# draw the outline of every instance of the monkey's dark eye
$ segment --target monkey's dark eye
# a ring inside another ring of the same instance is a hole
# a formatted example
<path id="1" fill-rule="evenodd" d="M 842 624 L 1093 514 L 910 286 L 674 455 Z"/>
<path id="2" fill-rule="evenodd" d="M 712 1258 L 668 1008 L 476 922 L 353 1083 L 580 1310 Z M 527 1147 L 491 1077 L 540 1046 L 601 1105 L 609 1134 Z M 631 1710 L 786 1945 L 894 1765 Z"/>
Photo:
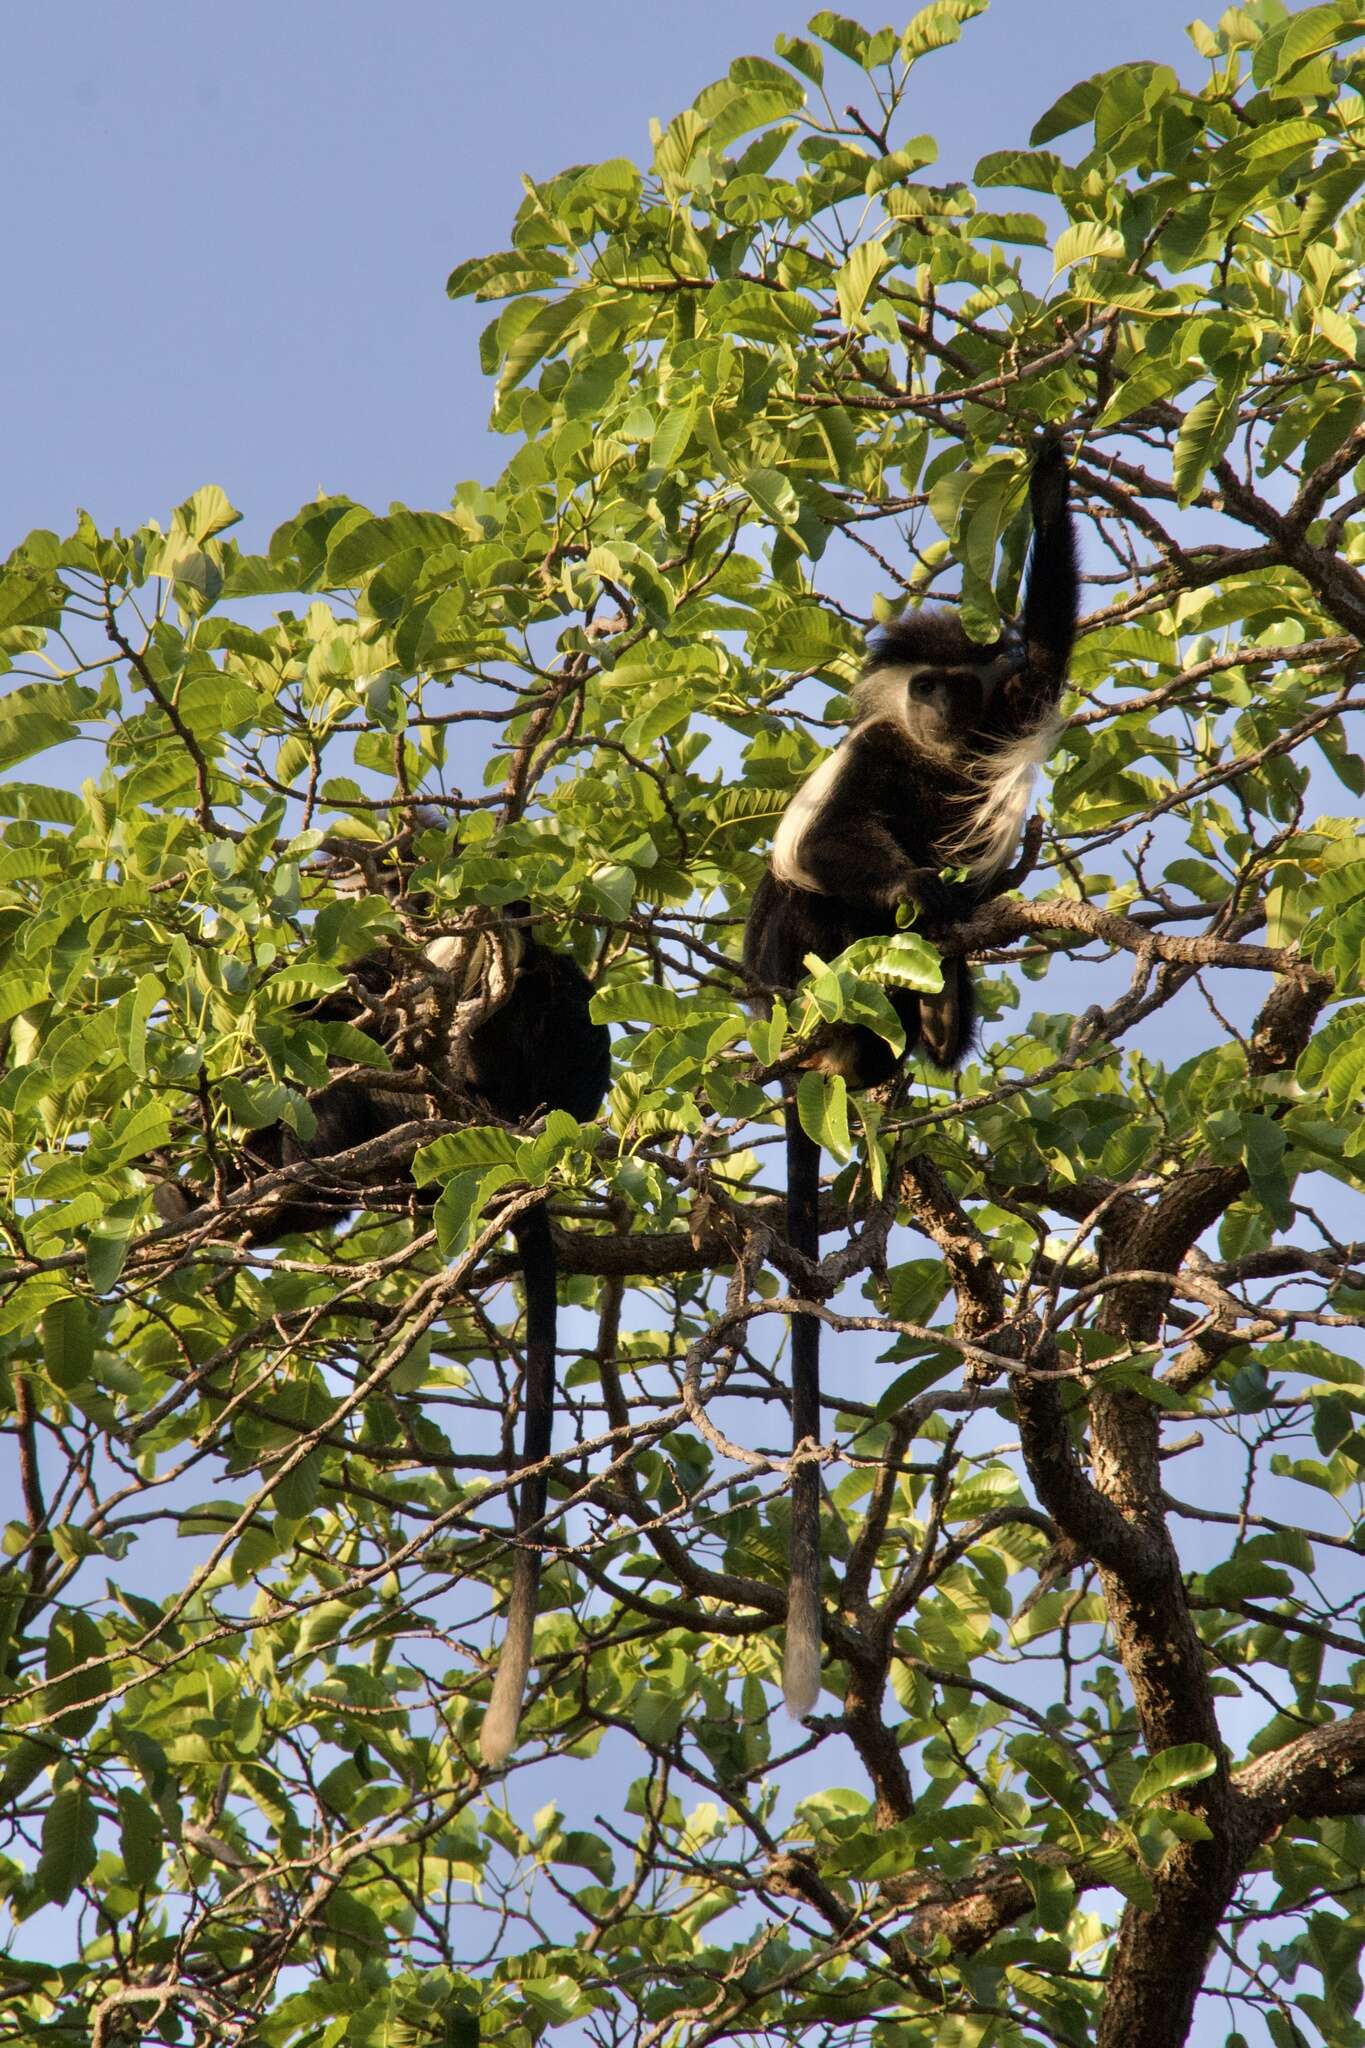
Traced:
<path id="1" fill-rule="evenodd" d="M 916 698 L 927 700 L 935 695 L 939 680 L 934 674 L 925 674 L 914 677 L 911 682 L 911 692 Z"/>

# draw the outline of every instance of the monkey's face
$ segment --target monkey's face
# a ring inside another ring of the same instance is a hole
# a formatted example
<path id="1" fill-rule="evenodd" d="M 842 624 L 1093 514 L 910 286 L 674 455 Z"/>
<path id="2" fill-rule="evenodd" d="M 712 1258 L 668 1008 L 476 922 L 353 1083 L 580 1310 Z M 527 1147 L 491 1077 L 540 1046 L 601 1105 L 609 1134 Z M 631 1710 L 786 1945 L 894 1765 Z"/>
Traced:
<path id="1" fill-rule="evenodd" d="M 964 653 L 976 658 L 956 658 L 957 648 L 934 650 L 937 658 L 913 658 L 876 667 L 862 677 L 854 690 L 859 721 L 886 720 L 898 725 L 918 750 L 944 761 L 956 760 L 980 746 L 983 727 L 998 691 L 1021 665 L 1021 652 L 1012 642 L 978 650 L 964 636 L 956 635 Z M 909 637 L 902 627 L 901 638 Z"/>
<path id="2" fill-rule="evenodd" d="M 895 715 L 909 739 L 922 751 L 948 761 L 971 751 L 998 683 L 989 669 L 971 666 L 947 667 L 926 665 L 907 668 L 903 673 Z"/>
<path id="3" fill-rule="evenodd" d="M 979 726 L 991 689 L 976 668 L 928 668 L 910 670 L 906 682 L 906 700 L 902 715 L 906 730 L 923 744 L 949 746 Z"/>

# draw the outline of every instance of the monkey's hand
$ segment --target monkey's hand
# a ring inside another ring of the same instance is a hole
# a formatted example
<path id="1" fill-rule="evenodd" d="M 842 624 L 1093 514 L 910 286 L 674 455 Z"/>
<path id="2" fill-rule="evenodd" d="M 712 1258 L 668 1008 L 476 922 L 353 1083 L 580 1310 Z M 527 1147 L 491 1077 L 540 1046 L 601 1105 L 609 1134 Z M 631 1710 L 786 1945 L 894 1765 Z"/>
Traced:
<path id="1" fill-rule="evenodd" d="M 935 869 L 914 869 L 903 879 L 898 894 L 898 902 L 913 906 L 918 914 L 917 922 L 929 931 L 950 929 L 965 921 L 977 906 L 978 892 L 971 884 L 945 881 Z"/>
<path id="2" fill-rule="evenodd" d="M 1030 505 L 1035 528 L 1043 528 L 1054 524 L 1064 516 L 1069 496 L 1069 471 L 1061 430 L 1053 423 L 1043 429 L 1037 446 L 1030 475 Z"/>

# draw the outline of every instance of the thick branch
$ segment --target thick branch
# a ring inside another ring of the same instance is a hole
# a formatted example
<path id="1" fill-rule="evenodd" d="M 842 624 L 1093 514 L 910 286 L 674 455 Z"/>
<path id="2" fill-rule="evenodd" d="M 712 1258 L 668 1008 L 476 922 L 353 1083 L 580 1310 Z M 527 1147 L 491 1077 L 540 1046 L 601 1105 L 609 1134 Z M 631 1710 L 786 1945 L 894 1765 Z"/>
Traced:
<path id="1" fill-rule="evenodd" d="M 954 933 L 943 950 L 974 952 L 999 948 L 1035 931 L 1079 932 L 1125 951 L 1170 963 L 1199 967 L 1222 967 L 1264 972 L 1280 976 L 1302 971 L 1302 959 L 1293 948 L 1272 948 L 1231 942 L 1214 936 L 1186 937 L 1153 931 L 1148 925 L 1070 898 L 1031 900 L 997 898 L 978 908 Z"/>
<path id="2" fill-rule="evenodd" d="M 1133 1391 L 1095 1392 L 1091 1402 L 1092 1468 L 1096 1487 L 1140 1537 L 1158 1569 L 1140 1579 L 1099 1559 L 1108 1611 L 1147 1745 L 1153 1753 L 1185 1742 L 1205 1745 L 1219 1761 L 1212 1776 L 1178 1796 L 1178 1803 L 1202 1814 L 1211 1838 L 1173 1848 L 1161 1870 L 1151 1911 L 1130 1904 L 1124 1912 L 1097 2048 L 1176 2048 L 1185 2041 L 1212 1944 L 1244 1864 L 1240 1803 L 1234 1799 L 1200 1640 L 1185 1597 L 1180 1561 L 1166 1522 L 1160 1477 L 1158 1409 Z M 1113 1256 L 1126 1268 L 1174 1274 L 1198 1238 L 1247 1184 L 1244 1167 L 1200 1161 L 1184 1172 L 1119 1237 Z M 1331 983 L 1298 965 L 1272 989 L 1255 1023 L 1248 1066 L 1254 1077 L 1289 1070 L 1302 1052 Z M 1100 1326 L 1138 1346 L 1157 1336 L 1171 1286 L 1145 1279 L 1108 1297 Z"/>
<path id="3" fill-rule="evenodd" d="M 1236 1774 L 1235 1788 L 1248 1854 L 1288 1820 L 1349 1817 L 1365 1813 L 1365 1712 L 1358 1712 L 1341 1721 L 1313 1729 L 1283 1747 L 1253 1761 Z"/>

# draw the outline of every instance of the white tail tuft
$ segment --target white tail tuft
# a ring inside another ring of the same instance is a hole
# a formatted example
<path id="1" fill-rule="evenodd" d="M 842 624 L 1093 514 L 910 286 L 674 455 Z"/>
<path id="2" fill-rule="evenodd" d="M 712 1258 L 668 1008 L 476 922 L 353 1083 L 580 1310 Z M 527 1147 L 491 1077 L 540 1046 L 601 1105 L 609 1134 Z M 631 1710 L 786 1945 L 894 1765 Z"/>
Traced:
<path id="1" fill-rule="evenodd" d="M 506 1759 L 515 1744 L 530 1666 L 539 1565 L 539 1554 L 522 1551 L 516 1557 L 507 1626 L 488 1705 L 478 1736 L 481 1760 L 489 1767 L 497 1767 Z"/>
<path id="2" fill-rule="evenodd" d="M 803 1720 L 813 1711 L 821 1689 L 821 1620 L 818 1593 L 808 1584 L 792 1585 L 789 1594 L 783 1664 L 783 1691 L 787 1711 L 794 1719 Z"/>

